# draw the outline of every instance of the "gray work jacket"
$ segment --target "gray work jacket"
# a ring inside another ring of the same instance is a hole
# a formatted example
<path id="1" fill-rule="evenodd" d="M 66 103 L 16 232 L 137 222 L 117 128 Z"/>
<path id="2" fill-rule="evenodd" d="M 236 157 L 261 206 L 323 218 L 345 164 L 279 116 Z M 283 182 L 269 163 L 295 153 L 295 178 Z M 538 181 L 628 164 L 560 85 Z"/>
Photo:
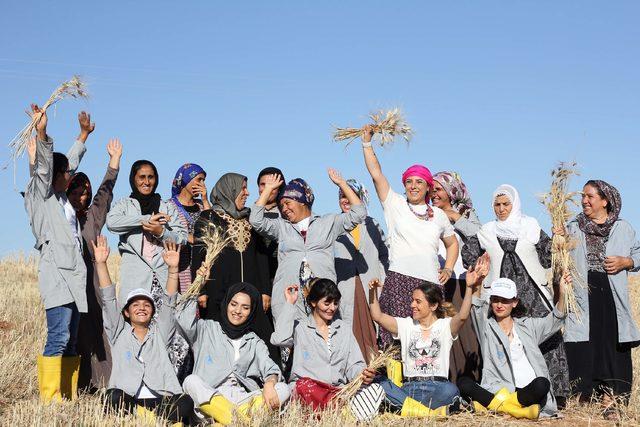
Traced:
<path id="1" fill-rule="evenodd" d="M 219 322 L 211 319 L 196 319 L 197 300 L 193 297 L 179 308 L 176 314 L 178 325 L 192 347 L 194 352 L 195 362 L 193 373 L 197 375 L 206 383 L 214 388 L 220 386 L 233 373 L 239 383 L 249 391 L 260 390 L 254 378 L 258 378 L 263 382 L 272 375 L 276 375 L 282 381 L 282 374 L 276 363 L 270 358 L 267 346 L 254 332 L 248 332 L 241 337 L 242 341 L 239 349 L 240 357 L 234 362 L 235 350 L 230 338 L 224 333 Z"/>
<path id="2" fill-rule="evenodd" d="M 276 324 L 286 302 L 284 295 L 285 288 L 293 284 L 299 284 L 300 267 L 303 259 L 307 260 L 314 277 L 326 278 L 336 282 L 336 275 L 334 259 L 335 251 L 335 243 L 338 236 L 352 230 L 358 224 L 363 222 L 366 217 L 366 207 L 362 204 L 353 206 L 349 212 L 340 214 L 330 214 L 322 216 L 312 215 L 305 240 L 297 229 L 288 221 L 282 218 L 266 218 L 264 214 L 265 207 L 254 205 L 251 209 L 249 220 L 253 228 L 262 235 L 278 241 L 278 267 L 274 280 L 272 294 L 271 309 Z M 302 301 L 299 301 L 299 309 L 304 312 Z"/>
<path id="3" fill-rule="evenodd" d="M 77 230 L 80 246 L 65 215 L 60 199 L 61 195 L 54 193 L 53 186 L 53 141 L 50 137 L 47 141 L 37 140 L 35 164 L 24 195 L 25 208 L 28 214 L 33 234 L 36 240 L 35 249 L 39 251 L 38 283 L 45 310 L 74 302 L 79 312 L 86 313 L 88 309 L 86 293 L 86 267 L 83 260 L 81 231 L 79 225 Z M 86 149 L 83 143 L 76 141 L 67 155 L 70 173 L 75 172 Z"/>
<path id="4" fill-rule="evenodd" d="M 369 292 L 368 285 L 372 279 L 379 279 L 382 284 L 389 268 L 388 251 L 382 232 L 375 220 L 367 216 L 360 228 L 360 236 L 359 249 L 356 249 L 353 237 L 350 233 L 344 233 L 337 238 L 335 249 L 335 265 L 338 287 L 341 293 L 340 306 L 340 315 L 343 321 L 352 324 L 354 307 L 354 300 L 356 281 L 356 276 L 359 276 L 365 295 L 368 299 Z"/>
<path id="5" fill-rule="evenodd" d="M 334 319 L 330 326 L 330 332 L 331 352 L 324 339 L 317 329 L 313 316 L 301 317 L 297 307 L 287 302 L 282 310 L 280 319 L 271 338 L 271 343 L 277 346 L 294 348 L 290 382 L 292 384 L 302 377 L 307 377 L 336 386 L 345 385 L 362 372 L 366 367 L 361 351 L 353 334 L 350 327 L 340 319 Z"/>
<path id="6" fill-rule="evenodd" d="M 573 236 L 577 241 L 576 247 L 570 252 L 575 264 L 578 276 L 573 278 L 573 288 L 580 313 L 569 313 L 564 332 L 564 342 L 580 342 L 589 341 L 589 300 L 586 282 L 588 277 L 587 254 L 585 235 L 580 229 L 576 220 L 572 220 L 567 227 L 568 235 Z M 618 327 L 618 341 L 622 343 L 640 341 L 640 332 L 635 323 L 629 297 L 629 271 L 624 270 L 614 275 L 608 275 L 614 300 Z M 640 271 L 640 242 L 636 240 L 635 231 L 628 222 L 618 218 L 612 228 L 606 246 L 606 255 L 631 257 L 634 263 L 633 272 Z"/>
<path id="7" fill-rule="evenodd" d="M 120 273 L 120 288 L 118 296 L 119 301 L 124 301 L 130 291 L 137 288 L 142 288 L 150 292 L 154 274 L 160 284 L 166 284 L 168 269 L 162 257 L 163 247 L 158 246 L 150 264 L 142 254 L 143 244 L 143 235 L 141 221 L 148 221 L 151 215 L 142 215 L 138 201 L 129 197 L 125 197 L 117 202 L 111 209 L 107 216 L 106 226 L 109 231 L 119 236 L 119 243 L 118 248 L 121 256 Z M 171 221 L 166 225 L 163 233 L 159 240 L 164 241 L 171 240 L 178 244 L 185 244 L 187 237 L 187 231 L 178 217 L 178 213 L 174 205 L 161 200 L 159 211 L 171 216 Z"/>
<path id="8" fill-rule="evenodd" d="M 164 294 L 162 307 L 158 310 L 156 320 L 151 322 L 146 336 L 142 344 L 134 334 L 132 326 L 126 322 L 124 316 L 121 311 L 122 307 L 116 302 L 115 286 L 101 288 L 102 308 L 104 329 L 111 346 L 112 364 L 112 369 L 108 388 L 116 388 L 122 390 L 130 396 L 135 396 L 143 382 L 151 390 L 163 395 L 181 394 L 182 390 L 168 355 L 167 348 L 176 330 L 173 309 L 176 300 L 177 294 L 170 296 Z"/>
<path id="9" fill-rule="evenodd" d="M 509 339 L 493 316 L 489 316 L 490 306 L 487 301 L 473 296 L 472 317 L 477 333 L 483 359 L 482 381 L 481 386 L 492 393 L 496 393 L 502 388 L 506 388 L 511 392 L 515 392 L 515 378 L 511 361 Z M 536 377 L 543 377 L 549 380 L 549 371 L 539 346 L 559 330 L 564 324 L 565 315 L 555 309 L 546 316 L 542 318 L 523 317 L 513 319 L 517 334 L 522 343 L 525 354 L 535 373 Z M 557 411 L 557 404 L 551 388 L 547 397 L 545 406 L 541 409 L 541 416 L 548 417 L 555 415 Z"/>

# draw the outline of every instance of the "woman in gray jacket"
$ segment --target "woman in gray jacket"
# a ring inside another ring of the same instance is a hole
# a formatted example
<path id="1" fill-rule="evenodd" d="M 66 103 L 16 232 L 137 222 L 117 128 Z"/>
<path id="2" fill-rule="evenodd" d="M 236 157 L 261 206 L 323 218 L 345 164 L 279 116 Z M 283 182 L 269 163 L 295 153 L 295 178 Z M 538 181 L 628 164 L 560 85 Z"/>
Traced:
<path id="1" fill-rule="evenodd" d="M 153 418 L 156 413 L 173 422 L 182 422 L 188 425 L 193 408 L 193 401 L 183 393 L 167 353 L 167 347 L 175 331 L 174 308 L 178 286 L 179 247 L 171 242 L 165 243 L 162 257 L 170 269 L 162 298 L 164 303 L 161 307 L 156 305 L 150 293 L 144 289 L 135 289 L 129 292 L 123 305 L 118 304 L 106 262 L 109 255 L 109 248 L 105 236 L 98 236 L 97 243 L 92 242 L 95 266 L 99 281 L 102 304 L 104 328 L 112 350 L 113 365 L 107 391 L 105 396 L 108 405 L 116 410 L 122 408 L 126 411 Z"/>
<path id="2" fill-rule="evenodd" d="M 315 409 L 324 409 L 331 401 L 340 388 L 361 375 L 365 385 L 352 399 L 349 406 L 353 415 L 360 421 L 370 420 L 375 416 L 384 397 L 384 391 L 379 384 L 371 384 L 375 376 L 375 371 L 367 367 L 352 331 L 343 321 L 335 316 L 340 303 L 341 295 L 336 284 L 328 279 L 314 279 L 309 286 L 305 301 L 311 311 L 308 316 L 302 315 L 296 306 L 300 290 L 299 285 L 291 285 L 283 291 L 286 302 L 281 313 L 281 317 L 271 338 L 271 343 L 280 347 L 295 348 L 290 378 L 290 386 L 294 392 L 294 397 Z"/>
<path id="3" fill-rule="evenodd" d="M 483 360 L 482 381 L 480 385 L 468 377 L 458 378 L 458 386 L 462 396 L 471 400 L 477 412 L 489 410 L 507 414 L 517 418 L 537 419 L 538 416 L 549 417 L 556 414 L 557 406 L 550 380 L 548 367 L 539 346 L 563 326 L 565 317 L 564 288 L 571 279 L 567 276 L 559 285 L 556 293 L 558 302 L 554 310 L 544 317 L 525 317 L 526 309 L 519 302 L 516 284 L 512 280 L 505 278 L 499 278 L 494 280 L 482 300 L 480 296 L 481 286 L 474 293 L 472 315 L 480 343 Z"/>
<path id="4" fill-rule="evenodd" d="M 633 379 L 631 349 L 640 343 L 640 333 L 633 319 L 629 296 L 628 282 L 629 272 L 640 271 L 640 244 L 631 225 L 619 217 L 622 204 L 619 192 L 616 188 L 601 180 L 590 180 L 584 185 L 582 201 L 583 212 L 567 225 L 567 231 L 576 243 L 571 255 L 575 263 L 577 275 L 573 281 L 583 285 L 573 287 L 580 311 L 569 313 L 564 333 L 565 344 L 569 365 L 569 373 L 574 393 L 580 394 L 581 398 L 588 401 L 595 394 L 603 397 L 605 407 L 615 402 L 612 396 L 619 396 L 628 401 Z"/>
<path id="5" fill-rule="evenodd" d="M 311 210 L 314 200 L 313 192 L 306 182 L 300 178 L 292 180 L 284 188 L 279 200 L 283 218 L 269 218 L 265 216 L 265 209 L 270 193 L 284 183 L 279 175 L 269 175 L 264 190 L 251 210 L 249 221 L 256 231 L 262 235 L 278 241 L 278 267 L 273 285 L 271 306 L 274 319 L 276 324 L 285 305 L 284 290 L 289 284 L 298 283 L 304 289 L 313 277 L 322 277 L 336 281 L 336 273 L 334 260 L 336 239 L 339 235 L 349 232 L 366 219 L 366 209 L 356 194 L 337 171 L 329 168 L 329 177 L 345 194 L 352 206 L 348 213 L 322 215 L 314 215 Z M 304 301 L 297 301 L 301 314 L 305 313 Z"/>
<path id="6" fill-rule="evenodd" d="M 154 164 L 146 160 L 138 160 L 132 164 L 129 180 L 132 191 L 131 195 L 118 201 L 111 209 L 107 217 L 106 225 L 109 231 L 119 236 L 119 251 L 122 258 L 120 267 L 121 287 L 118 297 L 121 302 L 132 289 L 141 288 L 153 293 L 156 303 L 161 303 L 162 289 L 161 284 L 167 281 L 167 267 L 161 255 L 163 242 L 170 241 L 180 244 L 186 243 L 187 231 L 178 218 L 178 212 L 174 206 L 162 200 L 160 195 L 155 192 L 158 185 L 158 173 Z"/>
<path id="7" fill-rule="evenodd" d="M 290 393 L 286 384 L 282 382 L 281 371 L 275 362 L 270 358 L 267 346 L 252 330 L 257 311 L 262 310 L 260 293 L 253 285 L 241 282 L 230 286 L 221 304 L 219 321 L 211 319 L 197 319 L 196 314 L 197 302 L 195 297 L 189 299 L 177 312 L 177 322 L 193 348 L 195 360 L 194 373 L 186 378 L 183 384 L 185 392 L 189 394 L 197 405 L 199 413 L 212 418 L 218 423 L 225 425 L 231 424 L 234 409 L 246 421 L 252 410 L 264 405 L 271 409 L 277 409 L 288 400 Z M 201 268 L 199 272 L 205 277 L 208 273 Z M 262 391 L 257 381 L 263 384 Z"/>

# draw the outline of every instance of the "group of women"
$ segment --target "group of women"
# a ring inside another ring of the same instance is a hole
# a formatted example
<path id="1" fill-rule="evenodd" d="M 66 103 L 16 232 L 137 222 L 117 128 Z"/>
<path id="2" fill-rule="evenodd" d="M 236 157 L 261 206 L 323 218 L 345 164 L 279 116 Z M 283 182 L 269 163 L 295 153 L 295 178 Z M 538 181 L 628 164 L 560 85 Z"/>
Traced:
<path id="1" fill-rule="evenodd" d="M 76 172 L 94 125 L 84 111 L 79 116 L 81 134 L 67 156 L 53 152 L 53 143 L 46 133 L 46 114 L 33 104 L 32 113 L 38 118 L 37 137 L 29 146 L 31 177 L 24 198 L 40 257 L 39 284 L 47 315 L 47 343 L 37 365 L 42 400 L 74 397 L 78 386 L 86 391 L 106 388 L 108 405 L 187 424 L 209 419 L 228 425 L 234 412 L 246 420 L 256 408 L 283 410 L 291 398 L 318 410 L 330 406 L 345 386 L 358 378 L 363 385 L 349 396 L 347 415 L 364 422 L 385 409 L 409 417 L 445 416 L 458 410 L 495 411 L 521 418 L 553 417 L 574 393 L 584 400 L 601 397 L 611 417 L 614 397 L 628 398 L 632 381 L 631 349 L 640 342 L 640 334 L 631 316 L 627 273 L 640 269 L 640 245 L 630 224 L 620 218 L 621 200 L 616 188 L 603 181 L 591 180 L 583 188 L 582 213 L 556 233 L 574 237 L 577 243 L 571 254 L 577 267 L 555 284 L 546 279 L 551 262 L 551 239 L 534 219 L 523 214 L 519 194 L 512 185 L 499 185 L 491 200 L 496 219 L 481 224 L 466 186 L 456 172 L 431 173 L 424 165 L 410 166 L 401 177 L 404 194 L 395 192 L 382 171 L 372 145 L 373 128 L 363 127 L 362 146 L 365 164 L 383 208 L 388 238 L 367 211 L 370 196 L 363 185 L 329 168 L 329 178 L 338 188 L 338 213 L 318 215 L 313 211 L 314 192 L 301 177 L 286 182 L 280 169 L 267 167 L 257 175 L 259 198 L 248 208 L 248 178 L 235 172 L 221 175 L 208 195 L 205 169 L 191 162 L 178 168 L 167 201 L 157 192 L 159 172 L 149 160 L 134 161 L 129 176 L 131 194 L 110 206 L 123 148 L 116 139 L 108 143 L 109 163 L 106 174 L 94 197 L 87 175 Z M 120 284 L 113 285 L 106 262 L 110 251 L 100 229 L 104 226 L 119 237 Z M 230 240 L 209 268 L 206 236 L 214 226 Z M 399 343 L 401 360 L 389 361 L 385 371 L 367 367 L 384 350 Z M 567 313 L 562 293 L 571 285 L 580 310 Z M 187 292 L 197 275 L 206 279 L 198 296 Z"/>

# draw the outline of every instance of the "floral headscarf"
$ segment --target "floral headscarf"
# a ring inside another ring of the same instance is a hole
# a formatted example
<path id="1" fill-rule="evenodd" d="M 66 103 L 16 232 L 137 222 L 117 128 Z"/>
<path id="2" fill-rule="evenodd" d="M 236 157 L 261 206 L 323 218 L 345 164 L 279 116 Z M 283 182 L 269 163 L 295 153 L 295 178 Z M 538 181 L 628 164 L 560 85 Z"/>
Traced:
<path id="1" fill-rule="evenodd" d="M 172 183 L 172 198 L 177 198 L 183 188 L 187 186 L 197 175 L 202 174 L 206 177 L 206 173 L 203 168 L 196 164 L 192 163 L 186 163 L 180 167 L 177 172 Z"/>
<path id="2" fill-rule="evenodd" d="M 368 205 L 369 201 L 369 193 L 367 189 L 360 183 L 354 179 L 347 179 L 346 182 L 349 187 L 357 194 L 363 204 Z M 345 197 L 344 194 L 340 188 L 339 191 L 339 198 Z"/>
<path id="3" fill-rule="evenodd" d="M 301 178 L 297 178 L 290 181 L 284 188 L 279 198 L 286 198 L 294 200 L 306 205 L 311 208 L 315 199 L 313 192 L 310 186 Z"/>
<path id="4" fill-rule="evenodd" d="M 442 171 L 435 174 L 433 178 L 436 181 L 441 185 L 449 197 L 451 205 L 458 213 L 468 218 L 473 209 L 473 205 L 468 191 L 466 186 L 457 172 Z"/>

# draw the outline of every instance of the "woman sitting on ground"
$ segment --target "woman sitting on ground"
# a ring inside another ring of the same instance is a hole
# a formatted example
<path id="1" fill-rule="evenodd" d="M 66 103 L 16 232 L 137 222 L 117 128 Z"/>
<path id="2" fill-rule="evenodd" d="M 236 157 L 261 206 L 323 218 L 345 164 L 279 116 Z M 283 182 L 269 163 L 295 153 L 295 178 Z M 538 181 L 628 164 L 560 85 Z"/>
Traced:
<path id="1" fill-rule="evenodd" d="M 361 374 L 364 378 L 364 386 L 352 399 L 349 405 L 352 413 L 359 421 L 370 420 L 376 414 L 384 396 L 384 392 L 379 384 L 372 384 L 376 372 L 367 368 L 357 342 L 350 327 L 335 315 L 339 306 L 341 295 L 336 284 L 328 279 L 315 279 L 311 282 L 306 302 L 312 313 L 303 317 L 296 306 L 300 287 L 293 284 L 284 290 L 285 305 L 282 309 L 275 331 L 271 338 L 272 344 L 283 347 L 294 347 L 290 384 L 294 397 L 316 409 L 324 409 L 341 388 Z"/>
<path id="2" fill-rule="evenodd" d="M 463 397 L 471 400 L 476 411 L 490 410 L 520 418 L 536 419 L 540 416 L 549 417 L 556 414 L 557 406 L 550 381 L 549 370 L 539 346 L 563 327 L 565 315 L 564 288 L 571 279 L 567 276 L 559 285 L 556 294 L 559 299 L 555 309 L 544 318 L 523 317 L 526 312 L 525 307 L 519 302 L 516 284 L 511 279 L 499 278 L 493 281 L 488 293 L 489 302 L 479 298 L 480 286 L 474 294 L 472 315 L 480 343 L 483 360 L 482 381 L 480 385 L 465 376 L 458 379 L 458 386 Z"/>
<path id="3" fill-rule="evenodd" d="M 377 288 L 380 284 L 378 280 L 373 280 L 370 284 L 373 301 L 370 307 L 373 320 L 399 340 L 401 344 L 403 375 L 397 375 L 393 378 L 377 379 L 385 391 L 387 400 L 395 408 L 399 408 L 402 416 L 413 417 L 442 416 L 447 415 L 449 405 L 454 403 L 459 394 L 456 386 L 448 380 L 450 353 L 454 340 L 458 339 L 458 333 L 468 318 L 470 313 L 473 290 L 481 284 L 488 271 L 488 263 L 480 263 L 474 269 L 467 272 L 466 291 L 459 313 L 453 315 L 454 310 L 451 304 L 444 302 L 444 294 L 442 288 L 437 284 L 426 282 L 415 289 L 412 294 L 412 316 L 403 318 L 391 316 L 382 312 L 378 301 Z"/>
<path id="4" fill-rule="evenodd" d="M 178 279 L 179 246 L 171 242 L 165 243 L 162 256 L 169 269 L 166 289 L 163 295 L 163 306 L 158 308 L 156 319 L 152 322 L 156 309 L 156 305 L 150 293 L 144 289 L 135 289 L 129 292 L 124 305 L 121 310 L 116 300 L 115 287 L 111 280 L 106 262 L 110 253 L 106 237 L 99 236 L 96 243 L 92 242 L 96 271 L 98 275 L 102 301 L 104 329 L 112 349 L 112 369 L 106 396 L 108 405 L 117 410 L 121 408 L 130 413 L 136 412 L 141 415 L 150 416 L 155 413 L 173 422 L 189 423 L 189 418 L 193 410 L 193 403 L 190 397 L 183 393 L 167 353 L 167 347 L 176 330 L 173 309 L 177 295 Z"/>
<path id="5" fill-rule="evenodd" d="M 198 406 L 197 413 L 213 418 L 217 423 L 227 425 L 232 422 L 232 414 L 234 407 L 241 416 L 247 418 L 252 408 L 264 405 L 271 409 L 277 409 L 287 401 L 290 395 L 287 385 L 283 383 L 280 369 L 270 357 L 267 345 L 252 330 L 257 313 L 261 308 L 261 294 L 253 285 L 242 282 L 233 285 L 228 289 L 220 309 L 220 321 L 196 318 L 197 301 L 195 297 L 188 300 L 177 312 L 178 323 L 194 350 L 195 358 L 194 373 L 186 378 L 183 384 L 185 392 L 189 394 Z M 203 266 L 197 274 L 208 275 Z M 262 391 L 259 384 L 263 384 Z"/>

